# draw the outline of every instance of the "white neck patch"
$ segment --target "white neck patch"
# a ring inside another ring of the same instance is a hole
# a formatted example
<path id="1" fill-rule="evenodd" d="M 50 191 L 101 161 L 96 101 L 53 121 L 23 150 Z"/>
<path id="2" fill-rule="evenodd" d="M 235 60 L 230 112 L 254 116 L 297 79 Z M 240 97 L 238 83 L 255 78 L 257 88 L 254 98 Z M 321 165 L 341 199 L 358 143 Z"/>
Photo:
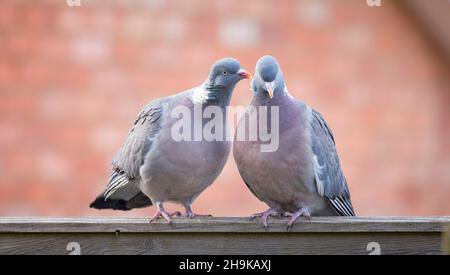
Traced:
<path id="1" fill-rule="evenodd" d="M 289 96 L 290 98 L 294 98 L 289 92 L 285 83 L 284 90 L 285 95 Z"/>
<path id="2" fill-rule="evenodd" d="M 192 100 L 194 104 L 203 104 L 207 102 L 209 95 L 208 97 L 208 92 L 205 88 L 205 83 L 193 89 L 192 96 Z"/>

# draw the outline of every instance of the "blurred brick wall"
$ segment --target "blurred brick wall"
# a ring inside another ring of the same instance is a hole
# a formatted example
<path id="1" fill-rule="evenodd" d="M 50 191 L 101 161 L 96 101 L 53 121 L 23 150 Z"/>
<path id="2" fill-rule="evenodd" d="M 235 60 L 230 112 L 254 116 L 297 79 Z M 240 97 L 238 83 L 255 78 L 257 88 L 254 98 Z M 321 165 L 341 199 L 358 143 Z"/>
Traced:
<path id="1" fill-rule="evenodd" d="M 211 63 L 220 57 L 233 56 L 239 59 L 244 67 L 252 70 L 256 61 L 261 55 L 269 53 L 277 57 L 281 63 L 291 93 L 312 105 L 324 115 L 334 130 L 343 168 L 349 183 L 355 207 L 359 215 L 433 215 L 450 214 L 450 92 L 448 88 L 448 68 L 405 11 L 391 1 L 382 1 L 382 7 L 369 8 L 364 0 L 340 1 L 200 1 L 126 0 L 118 1 L 81 0 L 81 7 L 68 7 L 65 0 L 20 1 L 2 0 L 0 4 L 0 215 L 150 215 L 154 209 L 139 210 L 129 213 L 90 210 L 87 205 L 104 188 L 110 167 L 110 160 L 124 140 L 131 125 L 140 108 L 150 100 L 192 87 L 204 80 Z M 215 184 L 201 195 L 194 206 L 197 211 L 216 215 L 243 216 L 264 209 L 265 205 L 252 196 L 240 179 L 231 156 L 229 162 Z M 238 85 L 233 98 L 233 105 L 247 105 L 250 99 L 249 83 L 243 81 Z"/>

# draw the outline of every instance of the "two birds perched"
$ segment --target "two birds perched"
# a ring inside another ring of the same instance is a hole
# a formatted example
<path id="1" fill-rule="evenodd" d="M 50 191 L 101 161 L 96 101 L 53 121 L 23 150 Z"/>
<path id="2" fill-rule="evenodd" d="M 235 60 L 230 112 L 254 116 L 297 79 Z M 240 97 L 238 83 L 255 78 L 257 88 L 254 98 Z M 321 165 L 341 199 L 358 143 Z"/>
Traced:
<path id="1" fill-rule="evenodd" d="M 232 58 L 225 58 L 214 63 L 206 81 L 199 86 L 173 96 L 154 100 L 142 110 L 129 133 L 127 140 L 112 162 L 113 169 L 106 188 L 90 206 L 99 209 L 128 210 L 152 205 L 156 205 L 157 211 L 150 222 L 162 217 L 171 222 L 174 215 L 192 217 L 199 216 L 193 212 L 191 205 L 197 196 L 213 183 L 223 169 L 231 148 L 231 141 L 225 140 L 175 141 L 171 135 L 171 128 L 178 120 L 170 115 L 172 110 L 180 105 L 193 112 L 197 106 L 204 110 L 209 106 L 218 107 L 225 114 L 235 86 L 240 80 L 252 78 L 250 74 L 242 69 L 239 62 Z M 247 186 L 257 198 L 269 205 L 269 210 L 251 217 L 260 216 L 265 227 L 269 216 L 281 217 L 290 216 L 288 227 L 292 226 L 298 217 L 303 216 L 308 218 L 312 215 L 323 216 L 355 216 L 345 178 L 341 170 L 332 132 L 320 114 L 304 103 L 293 98 L 288 91 L 278 62 L 271 56 L 264 56 L 257 63 L 252 83 L 253 98 L 246 114 L 254 107 L 279 107 L 279 148 L 273 152 L 261 152 L 262 140 L 251 141 L 234 139 L 233 153 L 240 173 Z M 184 206 L 186 210 L 184 214 L 167 212 L 162 205 L 168 201 L 175 202 Z M 204 123 L 206 118 L 194 116 L 189 127 L 194 128 L 196 123 Z M 245 114 L 238 124 L 244 123 Z"/>

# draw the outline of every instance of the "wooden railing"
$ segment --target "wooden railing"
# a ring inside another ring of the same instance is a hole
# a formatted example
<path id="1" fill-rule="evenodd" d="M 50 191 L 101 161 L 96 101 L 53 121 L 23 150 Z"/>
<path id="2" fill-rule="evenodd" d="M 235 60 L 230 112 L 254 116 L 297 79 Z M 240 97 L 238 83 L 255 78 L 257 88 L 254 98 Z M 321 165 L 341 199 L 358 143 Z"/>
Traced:
<path id="1" fill-rule="evenodd" d="M 300 219 L 290 231 L 286 230 L 287 220 L 269 219 L 269 230 L 264 229 L 259 220 L 251 221 L 246 218 L 202 218 L 196 219 L 176 218 L 171 225 L 161 221 L 150 225 L 147 218 L 22 218 L 5 217 L 0 219 L 0 254 L 181 254 L 440 254 L 449 252 L 448 228 L 450 228 L 450 217 L 314 217 L 309 221 Z"/>

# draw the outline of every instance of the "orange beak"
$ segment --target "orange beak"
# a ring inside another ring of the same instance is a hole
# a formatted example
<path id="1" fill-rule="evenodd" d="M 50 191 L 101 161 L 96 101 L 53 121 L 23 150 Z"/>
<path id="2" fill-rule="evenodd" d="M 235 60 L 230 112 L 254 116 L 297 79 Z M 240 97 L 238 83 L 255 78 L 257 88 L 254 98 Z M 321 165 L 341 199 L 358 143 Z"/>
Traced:
<path id="1" fill-rule="evenodd" d="M 251 73 L 248 72 L 243 69 L 241 69 L 236 73 L 243 78 L 250 79 L 252 77 Z"/>
<path id="2" fill-rule="evenodd" d="M 274 82 L 265 82 L 265 86 L 267 90 L 269 98 L 272 99 L 274 95 L 275 86 Z"/>

